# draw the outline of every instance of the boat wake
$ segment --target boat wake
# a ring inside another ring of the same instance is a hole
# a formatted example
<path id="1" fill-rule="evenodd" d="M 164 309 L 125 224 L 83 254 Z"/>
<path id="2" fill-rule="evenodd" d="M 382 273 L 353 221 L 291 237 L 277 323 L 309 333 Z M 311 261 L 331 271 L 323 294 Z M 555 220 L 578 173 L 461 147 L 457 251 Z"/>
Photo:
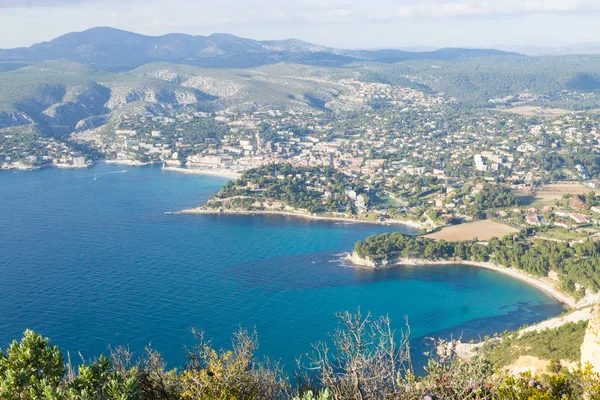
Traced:
<path id="1" fill-rule="evenodd" d="M 125 173 L 129 171 L 126 170 L 123 170 L 119 171 L 114 171 L 103 173 L 97 174 L 98 176 L 102 175 L 119 174 Z"/>
<path id="2" fill-rule="evenodd" d="M 121 174 L 129 172 L 126 170 L 121 170 L 119 171 L 114 171 L 102 173 L 96 173 L 94 176 L 94 181 L 97 180 L 98 175 L 99 176 L 115 174 Z"/>

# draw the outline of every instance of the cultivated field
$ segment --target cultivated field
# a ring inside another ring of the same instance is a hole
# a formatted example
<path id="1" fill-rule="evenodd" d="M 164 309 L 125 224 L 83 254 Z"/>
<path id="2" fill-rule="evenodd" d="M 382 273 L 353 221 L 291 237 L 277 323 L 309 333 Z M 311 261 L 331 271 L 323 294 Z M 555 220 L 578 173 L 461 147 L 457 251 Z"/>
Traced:
<path id="1" fill-rule="evenodd" d="M 449 242 L 464 241 L 469 241 L 475 238 L 482 240 L 488 240 L 494 237 L 501 238 L 509 234 L 518 232 L 520 230 L 501 223 L 489 220 L 450 226 L 432 234 L 425 236 L 437 240 L 444 240 Z"/>
<path id="2" fill-rule="evenodd" d="M 552 184 L 544 185 L 532 192 L 515 191 L 514 193 L 518 198 L 519 202 L 523 204 L 528 205 L 535 203 L 542 204 L 546 204 L 554 202 L 556 200 L 560 200 L 564 194 L 569 194 L 576 195 L 585 194 L 593 190 L 589 187 L 578 183 L 558 183 L 556 184 Z"/>

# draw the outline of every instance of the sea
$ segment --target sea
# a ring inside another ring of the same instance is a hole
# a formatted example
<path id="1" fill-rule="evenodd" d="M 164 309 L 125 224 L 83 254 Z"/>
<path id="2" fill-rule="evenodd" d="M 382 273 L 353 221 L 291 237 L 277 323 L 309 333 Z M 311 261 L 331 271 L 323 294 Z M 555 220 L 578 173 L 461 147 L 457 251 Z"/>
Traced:
<path id="1" fill-rule="evenodd" d="M 355 242 L 374 234 L 396 231 L 414 233 L 409 227 L 317 221 L 279 216 L 182 215 L 170 213 L 201 205 L 228 180 L 224 178 L 163 172 L 159 166 L 135 167 L 100 163 L 93 168 L 81 170 L 47 169 L 29 172 L 0 171 L 0 349 L 5 349 L 28 328 L 50 338 L 74 362 L 94 359 L 110 347 L 125 346 L 139 356 L 147 345 L 161 352 L 170 367 L 179 368 L 186 364 L 186 350 L 195 344 L 192 328 L 203 331 L 215 348 L 230 348 L 232 334 L 242 328 L 257 333 L 260 345 L 258 353 L 279 361 L 288 372 L 295 368 L 297 359 L 306 364 L 316 342 L 329 341 L 339 325 L 337 314 L 346 310 L 376 317 L 389 316 L 398 336 L 410 326 L 413 355 L 419 371 L 424 363 L 430 337 L 474 339 L 541 321 L 564 312 L 563 306 L 540 290 L 497 272 L 461 265 L 404 267 L 381 270 L 356 269 L 343 261 L 343 255 L 352 250 Z"/>

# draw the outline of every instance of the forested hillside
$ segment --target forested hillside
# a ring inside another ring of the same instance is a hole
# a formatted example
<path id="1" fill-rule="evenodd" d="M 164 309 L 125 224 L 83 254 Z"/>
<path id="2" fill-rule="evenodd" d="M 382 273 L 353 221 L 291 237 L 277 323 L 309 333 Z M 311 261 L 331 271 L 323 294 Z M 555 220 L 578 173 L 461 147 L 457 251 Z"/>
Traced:
<path id="1" fill-rule="evenodd" d="M 435 92 L 442 92 L 457 99 L 468 106 L 489 107 L 501 104 L 510 104 L 522 101 L 553 107 L 573 109 L 585 109 L 598 108 L 599 102 L 596 92 L 600 87 L 600 55 L 575 56 L 535 57 L 509 57 L 483 58 L 446 62 L 408 61 L 391 65 L 381 65 L 373 67 L 372 77 L 384 82 L 402 85 L 409 81 Z M 568 91 L 580 92 L 580 95 L 568 95 Z"/>
<path id="2" fill-rule="evenodd" d="M 455 242 L 437 241 L 422 237 L 414 237 L 396 232 L 392 233 L 372 236 L 356 243 L 354 250 L 358 256 L 375 261 L 398 259 L 447 260 L 465 260 L 483 262 L 490 261 L 501 266 L 515 268 L 536 276 L 545 277 L 552 271 L 558 274 L 562 289 L 577 296 L 584 296 L 586 288 L 596 291 L 600 290 L 600 243 L 589 240 L 582 243 L 575 243 L 571 245 L 567 243 L 543 240 L 530 241 L 525 235 L 509 235 L 500 240 L 493 237 L 487 244 L 482 244 L 475 240 L 470 242 Z"/>

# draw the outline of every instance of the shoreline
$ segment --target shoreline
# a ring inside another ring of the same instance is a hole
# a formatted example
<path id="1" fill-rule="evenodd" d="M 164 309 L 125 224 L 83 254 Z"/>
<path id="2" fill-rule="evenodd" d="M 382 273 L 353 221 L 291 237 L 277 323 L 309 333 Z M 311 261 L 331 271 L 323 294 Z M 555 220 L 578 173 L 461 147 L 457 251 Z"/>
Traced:
<path id="1" fill-rule="evenodd" d="M 356 223 L 380 225 L 385 225 L 389 226 L 396 225 L 402 225 L 417 229 L 423 229 L 424 225 L 415 221 L 392 220 L 378 221 L 370 221 L 350 218 L 330 216 L 323 216 L 308 214 L 304 212 L 258 210 L 254 211 L 236 210 L 208 210 L 201 207 L 184 210 L 170 214 L 188 214 L 211 215 L 275 215 L 300 218 L 311 220 L 330 221 L 337 222 Z"/>
<path id="2" fill-rule="evenodd" d="M 88 169 L 92 167 L 96 163 L 81 165 L 76 165 L 55 163 L 51 162 L 45 164 L 33 166 L 25 165 L 14 165 L 6 166 L 4 165 L 0 166 L 0 171 L 23 172 L 29 172 L 40 171 L 46 169 L 52 168 L 63 169 L 76 169 L 74 170 L 83 169 Z"/>
<path id="3" fill-rule="evenodd" d="M 556 300 L 565 305 L 571 310 L 577 309 L 583 307 L 593 304 L 595 295 L 591 298 L 587 296 L 578 301 L 572 296 L 555 287 L 551 282 L 515 269 L 501 266 L 490 262 L 480 262 L 464 260 L 459 261 L 451 260 L 434 260 L 408 259 L 393 260 L 382 266 L 377 264 L 372 261 L 360 257 L 354 253 L 350 253 L 344 258 L 355 266 L 372 269 L 385 268 L 391 268 L 405 266 L 415 266 L 442 265 L 448 266 L 455 265 L 463 265 L 487 269 L 512 277 L 535 287 Z"/>
<path id="4" fill-rule="evenodd" d="M 98 164 L 110 164 L 131 166 L 140 167 L 160 164 L 156 162 L 143 162 L 132 160 L 110 160 L 100 159 L 84 165 L 58 164 L 53 162 L 34 166 L 17 165 L 3 166 L 5 165 L 0 166 L 0 170 L 11 171 L 38 171 L 49 168 L 68 169 L 89 169 Z"/>
<path id="5" fill-rule="evenodd" d="M 239 179 L 242 174 L 238 172 L 232 170 L 216 169 L 201 169 L 185 168 L 168 166 L 164 167 L 163 165 L 162 169 L 163 171 L 180 173 L 194 175 L 200 175 L 221 177 L 233 179 Z"/>
<path id="6" fill-rule="evenodd" d="M 160 163 L 154 162 L 144 162 L 133 160 L 108 160 L 102 159 L 104 160 L 99 160 L 95 163 L 114 164 L 132 166 L 139 166 L 139 167 L 143 166 L 156 165 Z"/>
<path id="7" fill-rule="evenodd" d="M 578 302 L 570 295 L 556 288 L 551 282 L 515 269 L 505 267 L 489 262 L 479 262 L 463 260 L 459 261 L 449 260 L 428 260 L 414 259 L 392 260 L 380 266 L 368 259 L 363 259 L 351 252 L 344 258 L 354 266 L 374 269 L 407 266 L 448 265 L 465 265 L 487 269 L 513 277 L 539 289 L 548 295 L 571 309 L 575 309 L 588 306 L 593 304 L 588 295 Z M 309 220 L 392 226 L 399 225 L 422 230 L 426 225 L 415 221 L 405 220 L 394 220 L 372 221 L 343 217 L 311 215 L 301 211 L 281 211 L 259 210 L 252 211 L 238 210 L 209 210 L 200 207 L 176 212 L 165 212 L 169 214 L 231 215 L 274 215 L 298 218 Z M 82 166 L 76 166 L 50 163 L 32 168 L 0 168 L 5 171 L 33 171 L 48 168 L 71 169 L 83 169 L 92 167 L 99 163 L 133 166 L 143 166 L 154 165 L 158 163 L 152 162 L 145 163 L 131 160 L 98 160 L 91 164 Z M 195 169 L 190 169 L 174 167 L 162 167 L 164 171 L 190 174 L 216 176 L 231 178 L 238 178 L 241 174 L 232 171 Z"/>

